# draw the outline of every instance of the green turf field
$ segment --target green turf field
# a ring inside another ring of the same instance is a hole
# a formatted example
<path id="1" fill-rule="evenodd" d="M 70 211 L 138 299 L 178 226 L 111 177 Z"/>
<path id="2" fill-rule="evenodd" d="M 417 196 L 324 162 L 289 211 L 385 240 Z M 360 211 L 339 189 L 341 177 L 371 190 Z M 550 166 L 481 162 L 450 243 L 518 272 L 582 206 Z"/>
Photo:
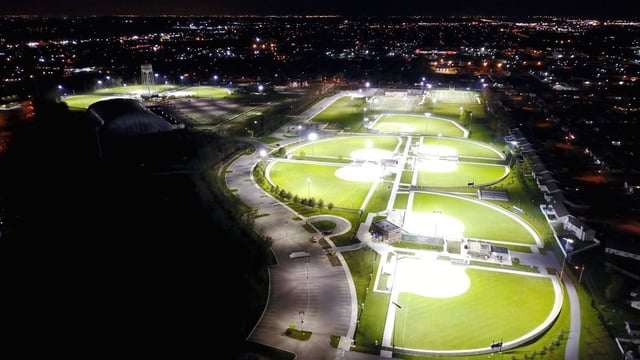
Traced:
<path id="1" fill-rule="evenodd" d="M 177 88 L 175 85 L 157 84 L 151 85 L 131 85 L 98 89 L 93 93 L 98 94 L 106 95 L 110 94 L 135 94 L 154 93 L 158 93 Z"/>
<path id="2" fill-rule="evenodd" d="M 544 321 L 551 313 L 555 297 L 553 285 L 550 279 L 546 277 L 530 276 L 469 268 L 465 270 L 471 281 L 471 286 L 464 294 L 446 299 L 426 297 L 407 292 L 400 293 L 398 302 L 403 308 L 396 310 L 395 326 L 395 344 L 399 347 L 438 350 L 454 350 L 480 348 L 487 348 L 492 341 L 502 340 L 506 342 L 522 337 Z"/>
<path id="3" fill-rule="evenodd" d="M 533 235 L 515 215 L 500 208 L 487 205 L 483 202 L 444 194 L 424 193 L 414 193 L 412 208 L 412 212 L 430 214 L 438 210 L 445 216 L 457 219 L 464 224 L 464 237 L 501 241 L 535 245 L 536 241 Z"/>
<path id="4" fill-rule="evenodd" d="M 218 99 L 224 98 L 232 94 L 228 89 L 218 87 L 208 86 L 197 86 L 195 87 L 190 87 L 180 90 L 180 93 L 190 94 L 192 96 L 201 98 Z"/>
<path id="5" fill-rule="evenodd" d="M 463 139 L 442 137 L 432 136 L 422 138 L 422 145 L 449 147 L 454 149 L 458 156 L 483 158 L 492 159 L 504 159 L 505 155 L 500 151 L 483 143 Z"/>
<path id="6" fill-rule="evenodd" d="M 359 150 L 365 150 L 370 149 L 381 150 L 392 153 L 399 150 L 400 143 L 397 137 L 389 136 L 355 136 L 351 137 L 336 137 L 310 142 L 304 143 L 292 149 L 290 153 L 296 156 L 300 156 L 304 153 L 307 156 L 345 158 L 352 158 L 352 152 Z"/>
<path id="7" fill-rule="evenodd" d="M 335 171 L 340 167 L 336 165 L 325 165 L 294 163 L 279 161 L 270 166 L 269 177 L 272 183 L 277 185 L 282 189 L 291 192 L 293 196 L 297 195 L 301 198 L 314 198 L 317 200 L 322 199 L 325 204 L 332 203 L 337 207 L 356 209 L 360 208 L 371 186 L 371 182 L 356 182 L 343 180 L 335 176 Z"/>
<path id="8" fill-rule="evenodd" d="M 477 186 L 493 183 L 499 180 L 508 174 L 509 168 L 503 165 L 493 165 L 483 164 L 465 163 L 443 160 L 418 160 L 417 166 L 419 171 L 416 185 L 427 187 L 464 187 L 471 181 Z"/>
<path id="9" fill-rule="evenodd" d="M 109 95 L 87 94 L 82 95 L 74 95 L 68 96 L 63 98 L 62 101 L 66 103 L 69 108 L 73 110 L 85 110 L 92 104 L 99 101 L 112 98 L 130 98 L 127 96 L 113 96 Z"/>
<path id="10" fill-rule="evenodd" d="M 465 137 L 465 130 L 450 120 L 431 116 L 400 114 L 383 114 L 375 120 L 370 122 L 369 127 L 372 129 L 383 132 L 389 132 L 412 133 L 447 136 L 454 137 Z"/>

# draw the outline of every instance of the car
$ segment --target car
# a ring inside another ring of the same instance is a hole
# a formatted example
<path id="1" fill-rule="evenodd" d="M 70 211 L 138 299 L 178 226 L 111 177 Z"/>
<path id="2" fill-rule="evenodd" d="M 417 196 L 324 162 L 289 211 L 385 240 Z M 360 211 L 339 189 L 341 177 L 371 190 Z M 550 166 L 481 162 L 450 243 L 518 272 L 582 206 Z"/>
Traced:
<path id="1" fill-rule="evenodd" d="M 324 235 L 329 235 L 333 233 L 333 231 L 331 230 L 326 230 L 321 233 Z"/>

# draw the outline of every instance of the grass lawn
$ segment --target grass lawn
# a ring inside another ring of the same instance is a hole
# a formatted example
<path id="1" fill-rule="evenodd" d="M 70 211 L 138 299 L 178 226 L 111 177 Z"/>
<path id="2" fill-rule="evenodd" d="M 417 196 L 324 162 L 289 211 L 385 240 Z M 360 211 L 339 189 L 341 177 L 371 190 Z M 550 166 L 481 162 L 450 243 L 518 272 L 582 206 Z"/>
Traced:
<path id="1" fill-rule="evenodd" d="M 338 99 L 331 105 L 316 115 L 312 120 L 314 122 L 325 122 L 338 124 L 340 127 L 350 129 L 356 131 L 362 128 L 363 120 L 365 116 L 364 111 L 366 104 L 364 97 L 355 97 L 345 96 Z"/>
<path id="2" fill-rule="evenodd" d="M 85 110 L 91 105 L 96 102 L 110 98 L 114 98 L 114 96 L 105 95 L 89 94 L 85 94 L 81 95 L 74 95 L 68 96 L 63 98 L 63 100 L 71 110 Z M 123 95 L 119 97 L 124 97 Z"/>
<path id="3" fill-rule="evenodd" d="M 190 87 L 180 90 L 187 93 L 192 93 L 196 97 L 202 98 L 217 99 L 224 98 L 230 95 L 232 93 L 227 89 L 218 87 L 208 86 L 198 86 L 194 87 Z"/>
<path id="4" fill-rule="evenodd" d="M 152 93 L 156 93 L 170 90 L 176 88 L 176 85 L 158 84 L 152 85 L 131 85 L 116 87 L 104 88 L 96 90 L 94 94 L 121 94 L 138 93 L 142 93 L 146 92 L 150 90 Z"/>
<path id="5" fill-rule="evenodd" d="M 397 151 L 401 142 L 395 136 L 355 136 L 353 137 L 342 137 L 323 139 L 313 142 L 305 143 L 298 147 L 291 150 L 291 155 L 301 156 L 303 152 L 306 156 L 345 158 L 352 158 L 352 151 L 361 150 L 383 150 L 389 152 Z"/>
<path id="6" fill-rule="evenodd" d="M 453 122 L 447 119 L 431 117 L 427 117 L 423 115 L 393 114 L 384 114 L 377 119 L 372 127 L 373 129 L 384 132 L 413 132 L 423 134 L 438 135 L 454 137 L 464 137 L 464 131 Z"/>
<path id="7" fill-rule="evenodd" d="M 316 200 L 323 199 L 325 204 L 331 202 L 337 207 L 356 209 L 360 208 L 371 186 L 371 182 L 355 182 L 343 180 L 335 176 L 335 172 L 341 166 L 332 166 L 311 164 L 293 163 L 278 161 L 270 168 L 269 176 L 273 184 L 278 185 L 280 188 L 291 192 L 293 196 L 297 195 L 302 198 L 315 198 Z"/>
<path id="8" fill-rule="evenodd" d="M 421 163 L 419 161 L 417 167 L 422 170 L 418 173 L 417 186 L 436 187 L 462 187 L 467 186 L 468 182 L 473 182 L 477 186 L 494 182 L 507 175 L 509 170 L 506 166 L 500 165 L 464 163 L 442 160 L 434 160 Z"/>
<path id="9" fill-rule="evenodd" d="M 545 277 L 525 276 L 515 274 L 474 269 L 465 270 L 471 281 L 471 287 L 464 294 L 451 298 L 429 298 L 406 292 L 401 293 L 398 301 L 403 307 L 396 312 L 395 337 L 396 346 L 412 348 L 443 350 L 486 348 L 492 341 L 502 339 L 506 342 L 521 337 L 543 322 L 551 313 L 555 296 L 551 280 Z"/>
<path id="10" fill-rule="evenodd" d="M 441 147 L 447 147 L 455 149 L 458 156 L 487 158 L 492 159 L 504 159 L 504 154 L 500 151 L 483 143 L 462 139 L 431 136 L 429 137 L 424 137 L 422 141 L 422 145 Z"/>
<path id="11" fill-rule="evenodd" d="M 441 211 L 442 215 L 455 218 L 464 224 L 464 236 L 474 238 L 503 241 L 526 244 L 536 244 L 535 240 L 532 234 L 519 222 L 514 219 L 514 215 L 509 216 L 504 212 L 493 207 L 483 205 L 482 203 L 462 198 L 447 195 L 428 193 L 415 193 L 411 211 L 419 213 L 433 213 L 433 211 Z"/>

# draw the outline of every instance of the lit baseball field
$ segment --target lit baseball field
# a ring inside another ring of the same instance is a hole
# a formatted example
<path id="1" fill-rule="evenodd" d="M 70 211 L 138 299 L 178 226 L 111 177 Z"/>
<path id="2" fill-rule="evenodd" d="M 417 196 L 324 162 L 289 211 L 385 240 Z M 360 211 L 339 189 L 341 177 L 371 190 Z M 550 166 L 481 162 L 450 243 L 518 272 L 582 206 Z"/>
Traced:
<path id="1" fill-rule="evenodd" d="M 540 246 L 542 241 L 538 233 L 521 217 L 513 213 L 509 201 L 502 206 L 480 199 L 470 187 L 497 184 L 510 174 L 503 151 L 487 144 L 467 139 L 468 131 L 456 121 L 421 113 L 409 114 L 414 109 L 424 110 L 425 98 L 400 96 L 367 98 L 341 97 L 314 118 L 329 120 L 336 117 L 345 123 L 365 122 L 367 128 L 381 133 L 390 132 L 401 135 L 383 135 L 341 136 L 302 142 L 288 147 L 284 158 L 271 157 L 265 175 L 270 184 L 301 198 L 322 199 L 325 204 L 332 203 L 337 207 L 366 210 L 368 203 L 394 204 L 388 213 L 402 214 L 401 227 L 407 233 L 456 241 L 463 239 L 485 240 L 506 246 Z M 387 294 L 384 298 L 372 296 L 367 302 L 374 312 L 360 318 L 358 339 L 373 345 L 374 339 L 384 348 L 403 349 L 433 356 L 463 356 L 487 353 L 491 342 L 503 341 L 506 348 L 519 346 L 533 340 L 552 325 L 562 306 L 562 293 L 558 280 L 552 275 L 509 271 L 510 267 L 490 268 L 452 263 L 448 257 L 439 260 L 435 254 L 415 256 L 409 248 L 403 255 L 389 254 L 376 271 L 374 291 Z M 430 94 L 448 107 L 447 111 L 454 117 L 464 110 L 455 101 L 466 104 L 465 109 L 480 105 L 475 93 L 444 90 Z M 378 191 L 381 182 L 390 188 L 394 185 L 397 191 Z M 403 111 L 403 114 L 384 113 L 387 106 L 389 111 Z"/>
<path id="2" fill-rule="evenodd" d="M 444 261 L 428 261 L 411 258 L 402 258 L 397 262 L 396 275 L 393 292 L 397 294 L 394 301 L 402 307 L 394 309 L 392 337 L 395 347 L 428 351 L 470 351 L 474 349 L 487 349 L 491 342 L 501 340 L 505 343 L 524 340 L 536 335 L 539 327 L 552 322 L 557 314 L 560 299 L 556 298 L 557 282 L 553 277 L 533 274 L 527 275 L 455 265 Z"/>

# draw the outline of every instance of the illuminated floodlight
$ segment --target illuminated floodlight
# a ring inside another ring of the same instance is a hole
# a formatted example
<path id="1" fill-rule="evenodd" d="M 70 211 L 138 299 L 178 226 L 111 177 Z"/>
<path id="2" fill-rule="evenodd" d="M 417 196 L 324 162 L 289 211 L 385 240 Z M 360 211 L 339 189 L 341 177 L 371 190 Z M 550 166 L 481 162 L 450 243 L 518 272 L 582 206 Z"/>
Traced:
<path id="1" fill-rule="evenodd" d="M 398 291 L 409 292 L 422 296 L 436 298 L 447 298 L 461 295 L 468 291 L 471 285 L 471 281 L 463 267 L 458 266 L 443 262 L 435 261 L 426 261 L 421 259 L 407 258 L 402 258 L 397 267 L 395 276 L 394 287 L 397 287 Z"/>

